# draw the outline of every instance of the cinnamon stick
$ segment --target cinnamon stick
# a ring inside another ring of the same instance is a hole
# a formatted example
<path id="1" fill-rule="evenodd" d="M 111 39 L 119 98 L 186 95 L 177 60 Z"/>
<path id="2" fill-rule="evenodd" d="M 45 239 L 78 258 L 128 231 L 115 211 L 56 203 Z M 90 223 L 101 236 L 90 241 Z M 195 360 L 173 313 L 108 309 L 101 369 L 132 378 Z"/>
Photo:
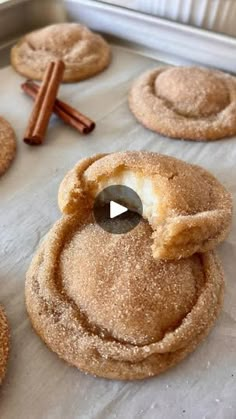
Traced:
<path id="1" fill-rule="evenodd" d="M 56 97 L 59 86 L 62 80 L 65 67 L 63 61 L 58 61 L 56 62 L 51 62 L 48 66 L 45 72 L 42 83 L 37 94 L 35 102 L 24 138 L 24 142 L 30 145 L 39 145 L 43 142 L 49 121 L 52 112 Z"/>
<path id="2" fill-rule="evenodd" d="M 53 112 L 60 117 L 63 121 L 76 129 L 83 134 L 87 134 L 91 132 L 95 127 L 95 122 L 94 122 L 86 116 L 81 113 L 66 103 L 56 98 L 53 109 Z M 39 86 L 31 80 L 27 80 L 26 82 L 21 85 L 22 90 L 34 99 L 36 97 L 39 90 Z"/>

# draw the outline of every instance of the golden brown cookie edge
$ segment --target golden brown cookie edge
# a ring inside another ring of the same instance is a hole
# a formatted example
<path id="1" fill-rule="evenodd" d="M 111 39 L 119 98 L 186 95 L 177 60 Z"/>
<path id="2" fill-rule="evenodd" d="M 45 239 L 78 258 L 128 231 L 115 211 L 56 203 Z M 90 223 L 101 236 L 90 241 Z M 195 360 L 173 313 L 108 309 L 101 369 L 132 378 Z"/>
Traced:
<path id="1" fill-rule="evenodd" d="M 195 349 L 195 348 L 208 333 L 213 325 L 220 311 L 223 301 L 224 280 L 220 264 L 214 252 L 209 252 L 212 265 L 212 271 L 218 276 L 216 280 L 221 283 L 218 294 L 212 301 L 213 307 L 213 312 L 208 323 L 200 332 L 196 330 L 196 334 L 188 343 L 188 344 L 175 352 L 170 352 L 171 355 L 166 362 L 161 353 L 152 355 L 139 362 L 129 362 L 105 358 L 100 355 L 96 348 L 86 348 L 85 353 L 81 354 L 77 353 L 78 358 L 74 359 L 68 346 L 67 351 L 62 342 L 66 343 L 66 330 L 58 337 L 57 331 L 52 337 L 52 331 L 55 324 L 49 324 L 47 320 L 42 327 L 42 309 L 36 295 L 32 292 L 32 281 L 37 272 L 39 261 L 43 255 L 43 245 L 36 254 L 27 275 L 25 290 L 25 297 L 27 310 L 33 326 L 36 332 L 51 350 L 67 362 L 83 371 L 94 375 L 112 379 L 131 380 L 146 378 L 152 376 L 157 375 L 167 369 L 174 365 L 184 358 Z M 160 365 L 156 365 L 156 361 L 153 363 L 159 356 Z M 36 306 L 39 314 L 34 314 Z M 148 366 L 144 373 L 143 366 Z"/>
<path id="2" fill-rule="evenodd" d="M 17 146 L 16 141 L 16 136 L 14 131 L 11 125 L 4 117 L 0 116 L 0 125 L 1 123 L 4 124 L 6 126 L 10 133 L 10 136 L 5 139 L 8 141 L 9 153 L 9 157 L 4 161 L 4 165 L 0 160 L 0 177 L 3 176 L 10 167 L 14 159 L 15 159 Z M 1 154 L 0 157 L 1 159 Z"/>
<path id="3" fill-rule="evenodd" d="M 1 359 L 0 372 L 0 385 L 1 385 L 5 377 L 7 369 L 7 364 L 9 356 L 10 346 L 10 332 L 8 323 L 5 312 L 2 306 L 0 306 L 0 320 L 1 324 L 0 329 L 1 334 L 0 339 L 0 345 L 2 346 L 3 350 L 3 359 Z M 1 328 L 2 325 L 2 330 Z"/>
<path id="4" fill-rule="evenodd" d="M 236 135 L 236 124 L 233 130 L 232 126 L 221 130 L 212 130 L 211 127 L 206 129 L 204 133 L 200 130 L 194 132 L 188 129 L 189 128 L 184 129 L 179 132 L 168 122 L 168 123 L 161 122 L 154 126 L 153 122 L 150 118 L 150 115 L 144 114 L 144 112 L 137 107 L 137 95 L 135 90 L 138 83 L 141 79 L 149 74 L 151 75 L 154 71 L 161 70 L 169 69 L 171 66 L 166 66 L 158 68 L 149 70 L 140 75 L 133 83 L 128 94 L 128 102 L 129 108 L 131 112 L 138 122 L 145 128 L 163 136 L 170 139 L 186 141 L 193 141 L 202 142 L 215 141 L 230 138 Z M 218 71 L 218 73 L 225 73 Z"/>

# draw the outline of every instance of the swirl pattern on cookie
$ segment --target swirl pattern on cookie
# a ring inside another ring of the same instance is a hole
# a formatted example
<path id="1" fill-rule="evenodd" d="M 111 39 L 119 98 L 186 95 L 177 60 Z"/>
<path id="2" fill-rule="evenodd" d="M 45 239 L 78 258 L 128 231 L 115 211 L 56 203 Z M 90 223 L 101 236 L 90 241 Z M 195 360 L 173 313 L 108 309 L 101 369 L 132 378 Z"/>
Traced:
<path id="1" fill-rule="evenodd" d="M 75 215 L 62 217 L 54 226 L 35 256 L 27 275 L 25 292 L 27 309 L 34 328 L 50 349 L 69 363 L 90 374 L 113 379 L 140 379 L 158 374 L 174 365 L 195 349 L 197 345 L 208 333 L 218 315 L 222 302 L 224 283 L 221 267 L 214 252 L 194 255 L 186 259 L 168 262 L 154 259 L 151 250 L 151 228 L 145 219 L 141 221 L 137 227 L 127 234 L 112 235 L 101 228 L 87 215 L 79 213 Z"/>
<path id="2" fill-rule="evenodd" d="M 174 138 L 202 141 L 214 140 L 232 136 L 236 134 L 236 81 L 235 77 L 219 71 L 197 67 L 178 67 L 174 68 L 166 67 L 159 67 L 141 75 L 134 83 L 129 94 L 129 105 L 131 110 L 137 119 L 146 127 L 163 135 Z"/>
<path id="3" fill-rule="evenodd" d="M 59 207 L 64 214 L 74 214 L 92 209 L 95 198 L 100 191 L 110 185 L 125 185 L 134 190 L 139 196 L 143 204 L 143 216 L 149 223 L 153 230 L 152 239 L 152 249 L 154 258 L 173 259 L 187 257 L 197 252 L 204 252 L 212 249 L 226 237 L 230 227 L 232 216 L 232 199 L 230 194 L 210 173 L 196 165 L 192 165 L 172 157 L 148 152 L 136 152 L 121 152 L 108 155 L 99 155 L 83 160 L 71 171 L 66 176 L 59 189 Z M 125 204 L 133 210 L 132 202 L 125 202 Z"/>
<path id="4" fill-rule="evenodd" d="M 25 35 L 12 49 L 11 54 L 11 62 L 15 70 L 26 77 L 34 79 L 41 80 L 48 62 L 60 59 L 64 61 L 66 67 L 63 80 L 67 82 L 79 81 L 95 75 L 103 70 L 109 65 L 111 57 L 110 47 L 104 39 L 99 35 L 92 32 L 86 27 L 76 23 L 61 23 L 48 26 Z"/>

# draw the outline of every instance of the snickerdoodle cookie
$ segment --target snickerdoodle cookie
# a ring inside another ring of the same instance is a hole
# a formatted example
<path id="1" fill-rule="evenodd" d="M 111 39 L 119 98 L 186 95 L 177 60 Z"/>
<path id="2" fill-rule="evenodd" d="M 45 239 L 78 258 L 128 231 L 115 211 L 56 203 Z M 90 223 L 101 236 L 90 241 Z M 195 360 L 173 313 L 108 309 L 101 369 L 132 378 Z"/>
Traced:
<path id="1" fill-rule="evenodd" d="M 25 35 L 12 49 L 11 54 L 11 62 L 16 71 L 28 78 L 41 80 L 48 62 L 58 59 L 63 60 L 65 64 L 64 81 L 69 82 L 77 81 L 85 79 L 95 75 L 105 69 L 110 62 L 111 55 L 110 48 L 106 41 L 99 35 L 92 32 L 86 27 L 76 23 L 61 23 L 48 26 Z"/>
<path id="2" fill-rule="evenodd" d="M 6 371 L 6 367 L 9 353 L 9 330 L 6 317 L 2 307 L 0 305 L 0 383 L 1 385 L 3 379 L 4 379 Z"/>
<path id="3" fill-rule="evenodd" d="M 142 216 L 147 219 L 153 231 L 152 236 L 152 249 L 154 258 L 171 259 L 177 259 L 190 256 L 196 252 L 205 252 L 212 249 L 220 242 L 224 240 L 229 230 L 232 216 L 232 201 L 231 196 L 219 181 L 208 172 L 202 168 L 165 155 L 148 152 L 132 152 L 115 153 L 108 155 L 98 155 L 80 161 L 74 169 L 67 174 L 60 187 L 59 194 L 59 204 L 61 211 L 65 214 L 74 214 L 88 211 L 93 208 L 95 198 L 101 190 L 111 185 L 124 185 L 134 190 L 139 196 L 143 205 L 143 211 Z M 135 203 L 129 202 L 124 202 L 131 210 L 135 210 Z"/>
<path id="4" fill-rule="evenodd" d="M 35 330 L 52 351 L 68 362 L 84 371 L 98 376 L 115 379 L 140 379 L 158 374 L 174 365 L 195 349 L 198 343 L 207 335 L 217 316 L 222 303 L 224 280 L 220 265 L 214 251 L 195 255 L 188 258 L 169 262 L 154 259 L 151 250 L 152 230 L 147 221 L 142 220 L 136 228 L 125 234 L 111 234 L 100 228 L 87 214 L 78 213 L 74 215 L 62 217 L 51 230 L 35 256 L 27 275 L 26 286 L 26 304 L 29 315 Z M 114 219 L 106 222 L 123 222 Z"/>
<path id="5" fill-rule="evenodd" d="M 152 130 L 169 137 L 201 141 L 214 140 L 235 135 L 236 133 L 236 78 L 230 75 L 219 71 L 198 67 L 158 67 L 140 76 L 134 83 L 129 96 L 129 105 L 131 110 L 135 116 L 143 125 Z"/>
<path id="6" fill-rule="evenodd" d="M 11 126 L 10 125 L 4 118 L 0 117 L 0 176 L 8 169 L 11 163 L 15 156 L 16 150 L 16 143 L 15 134 Z"/>

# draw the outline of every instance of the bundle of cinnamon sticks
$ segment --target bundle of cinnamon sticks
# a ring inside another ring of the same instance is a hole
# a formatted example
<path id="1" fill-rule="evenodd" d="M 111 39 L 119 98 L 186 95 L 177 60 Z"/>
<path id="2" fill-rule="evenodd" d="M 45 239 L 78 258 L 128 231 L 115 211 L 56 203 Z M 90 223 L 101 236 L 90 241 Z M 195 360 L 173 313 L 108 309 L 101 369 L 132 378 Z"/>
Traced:
<path id="1" fill-rule="evenodd" d="M 48 125 L 52 112 L 53 112 L 58 116 L 66 123 L 73 127 L 83 134 L 89 134 L 95 127 L 95 123 L 90 119 L 66 103 L 56 98 L 59 86 L 62 80 L 65 66 L 61 60 L 56 62 L 51 62 L 47 68 L 42 82 L 40 86 L 29 80 L 22 84 L 21 87 L 25 93 L 35 99 L 34 107 L 33 108 L 24 137 L 24 142 L 30 145 L 39 145 L 43 143 Z"/>

